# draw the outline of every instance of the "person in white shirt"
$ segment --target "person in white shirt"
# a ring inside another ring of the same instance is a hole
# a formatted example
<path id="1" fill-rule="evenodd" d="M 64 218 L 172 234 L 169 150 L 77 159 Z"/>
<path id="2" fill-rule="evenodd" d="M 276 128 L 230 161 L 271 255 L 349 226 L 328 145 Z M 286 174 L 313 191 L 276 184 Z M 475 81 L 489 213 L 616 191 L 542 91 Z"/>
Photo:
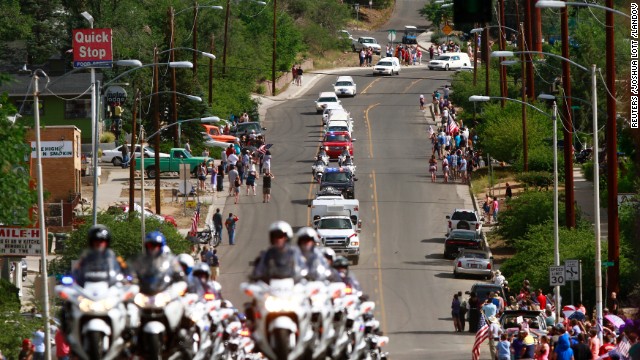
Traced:
<path id="1" fill-rule="evenodd" d="M 496 270 L 494 274 L 494 284 L 502 286 L 506 278 L 502 275 L 500 270 Z"/>
<path id="2" fill-rule="evenodd" d="M 500 326 L 498 319 L 494 316 L 492 316 L 488 319 L 490 323 L 489 328 L 489 342 L 491 357 L 491 359 L 496 359 L 496 348 L 497 344 L 500 340 L 500 336 L 503 331 Z"/>
<path id="3" fill-rule="evenodd" d="M 237 163 L 239 159 L 237 155 L 234 152 L 227 157 L 228 166 L 232 166 L 231 165 L 235 166 Z"/>

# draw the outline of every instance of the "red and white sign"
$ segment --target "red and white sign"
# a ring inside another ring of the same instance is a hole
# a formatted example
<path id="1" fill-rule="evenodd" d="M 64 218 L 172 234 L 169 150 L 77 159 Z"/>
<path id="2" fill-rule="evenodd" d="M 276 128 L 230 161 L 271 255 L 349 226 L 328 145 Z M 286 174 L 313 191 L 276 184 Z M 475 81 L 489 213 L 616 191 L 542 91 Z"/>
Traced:
<path id="1" fill-rule="evenodd" d="M 18 257 L 31 256 L 41 256 L 42 247 L 39 228 L 2 227 L 0 227 L 0 256 L 14 256 Z M 46 239 L 46 233 L 44 238 Z"/>
<path id="2" fill-rule="evenodd" d="M 112 29 L 105 28 L 97 29 L 73 29 L 73 46 L 74 68 L 95 67 L 111 67 L 113 59 L 112 48 Z"/>

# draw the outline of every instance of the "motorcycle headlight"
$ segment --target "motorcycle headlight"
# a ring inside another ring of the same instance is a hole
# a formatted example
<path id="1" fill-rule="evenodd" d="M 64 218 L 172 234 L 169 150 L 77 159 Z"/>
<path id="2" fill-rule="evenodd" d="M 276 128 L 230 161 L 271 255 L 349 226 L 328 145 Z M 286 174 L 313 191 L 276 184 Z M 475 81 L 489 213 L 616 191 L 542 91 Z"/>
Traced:
<path id="1" fill-rule="evenodd" d="M 93 301 L 90 299 L 83 297 L 79 297 L 79 307 L 82 312 L 106 312 L 112 309 L 116 305 L 116 301 L 113 299 L 106 299 L 98 301 Z"/>
<path id="2" fill-rule="evenodd" d="M 287 298 L 268 296 L 265 301 L 265 309 L 269 312 L 278 312 L 293 311 L 296 306 L 292 297 L 287 297 Z"/>
<path id="3" fill-rule="evenodd" d="M 134 301 L 135 304 L 140 307 L 156 307 L 160 308 L 165 306 L 171 301 L 171 297 L 166 293 L 160 293 L 154 296 L 147 296 L 141 293 L 140 293 L 135 296 Z"/>

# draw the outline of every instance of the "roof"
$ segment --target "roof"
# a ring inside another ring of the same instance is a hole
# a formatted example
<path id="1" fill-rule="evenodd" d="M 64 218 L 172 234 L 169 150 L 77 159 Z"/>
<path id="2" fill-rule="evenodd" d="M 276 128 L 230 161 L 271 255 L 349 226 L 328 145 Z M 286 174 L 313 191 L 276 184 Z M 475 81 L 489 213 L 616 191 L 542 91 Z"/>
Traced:
<path id="1" fill-rule="evenodd" d="M 50 96 L 54 95 L 63 96 L 76 96 L 85 93 L 87 97 L 90 97 L 91 76 L 89 72 L 84 73 L 77 73 L 60 76 L 53 76 L 49 77 L 49 84 L 47 87 L 47 78 L 39 77 L 38 84 L 41 96 Z M 0 93 L 7 92 L 10 97 L 21 97 L 33 95 L 33 90 L 31 86 L 32 76 L 28 75 L 9 75 L 11 79 L 0 86 Z M 96 72 L 96 80 L 102 80 L 102 74 Z"/>
<path id="2" fill-rule="evenodd" d="M 417 27 L 412 25 L 405 25 L 405 29 L 417 29 Z"/>
<path id="3" fill-rule="evenodd" d="M 333 92 L 320 92 L 319 97 L 336 97 L 335 93 Z"/>

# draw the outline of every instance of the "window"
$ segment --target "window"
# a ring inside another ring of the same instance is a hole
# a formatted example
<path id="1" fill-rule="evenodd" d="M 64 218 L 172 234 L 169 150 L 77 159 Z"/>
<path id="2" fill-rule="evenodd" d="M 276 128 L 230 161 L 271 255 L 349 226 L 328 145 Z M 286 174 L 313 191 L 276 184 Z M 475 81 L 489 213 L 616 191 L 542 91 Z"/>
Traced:
<path id="1" fill-rule="evenodd" d="M 33 100 L 27 100 L 23 101 L 16 101 L 15 105 L 21 115 L 31 116 L 35 115 L 33 109 L 34 105 Z M 44 100 L 40 99 L 39 102 L 39 112 L 40 116 L 44 116 Z"/>
<path id="2" fill-rule="evenodd" d="M 78 99 L 76 100 L 71 100 L 65 101 L 64 116 L 67 119 L 91 118 L 91 99 Z"/>

